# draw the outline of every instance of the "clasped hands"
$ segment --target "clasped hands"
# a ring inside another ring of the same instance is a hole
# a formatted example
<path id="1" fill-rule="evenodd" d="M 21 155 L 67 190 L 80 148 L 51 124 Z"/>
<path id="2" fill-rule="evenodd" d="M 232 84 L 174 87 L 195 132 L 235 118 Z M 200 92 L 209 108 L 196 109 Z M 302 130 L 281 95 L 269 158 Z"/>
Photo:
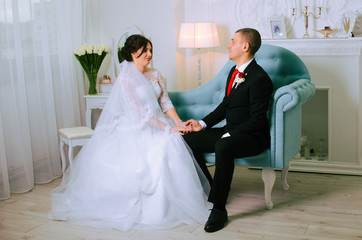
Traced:
<path id="1" fill-rule="evenodd" d="M 202 128 L 201 124 L 197 121 L 193 119 L 191 119 L 185 122 L 181 122 L 177 123 L 175 127 L 172 127 L 170 131 L 173 133 L 179 133 L 183 135 L 192 132 L 196 132 L 202 130 Z"/>

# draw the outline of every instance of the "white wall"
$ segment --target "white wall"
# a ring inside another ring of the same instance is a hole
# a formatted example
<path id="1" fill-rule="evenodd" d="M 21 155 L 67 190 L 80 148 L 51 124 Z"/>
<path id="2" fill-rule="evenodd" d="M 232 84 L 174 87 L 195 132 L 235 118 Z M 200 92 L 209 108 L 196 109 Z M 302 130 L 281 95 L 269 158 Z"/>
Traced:
<path id="1" fill-rule="evenodd" d="M 316 20 L 310 19 L 308 33 L 314 38 L 323 37 L 312 29 L 320 29 L 327 25 L 333 28 L 341 28 L 341 18 L 345 11 L 359 10 L 362 14 L 362 0 L 356 0 L 232 0 L 159 0 L 155 1 L 143 0 L 89 0 L 86 5 L 91 10 L 88 29 L 86 36 L 87 42 L 102 43 L 112 45 L 112 39 L 117 40 L 123 27 L 132 24 L 136 25 L 144 34 L 152 40 L 154 47 L 154 55 L 153 66 L 161 71 L 167 81 L 168 89 L 172 91 L 190 89 L 196 87 L 198 74 L 197 64 L 197 50 L 191 49 L 181 49 L 177 48 L 180 24 L 184 22 L 216 22 L 221 45 L 215 48 L 201 49 L 201 71 L 202 83 L 206 83 L 214 77 L 224 65 L 228 59 L 227 45 L 236 30 L 243 27 L 254 27 L 260 31 L 264 39 L 270 39 L 269 18 L 274 15 L 281 15 L 285 16 L 288 38 L 300 38 L 305 33 L 303 18 L 294 20 L 291 15 L 291 7 L 294 2 L 298 2 L 302 5 L 307 4 L 313 6 L 323 3 L 324 8 L 321 19 Z M 104 74 L 112 71 L 109 55 L 102 67 L 100 74 Z"/>
<path id="2" fill-rule="evenodd" d="M 145 36 L 151 40 L 154 48 L 154 52 L 152 66 L 160 70 L 164 77 L 167 81 L 169 89 L 176 89 L 176 53 L 175 18 L 176 20 L 175 3 L 178 1 L 162 0 L 153 1 L 143 0 L 89 0 L 91 7 L 91 16 L 95 16 L 95 21 L 100 23 L 94 25 L 93 34 L 88 34 L 88 42 L 94 42 L 98 44 L 103 43 L 108 46 L 113 45 L 112 40 L 118 41 L 122 29 L 128 25 L 133 24 L 143 32 Z M 103 74 L 112 72 L 111 61 L 111 56 L 107 56 L 106 60 L 102 66 L 100 73 Z"/>
<path id="3" fill-rule="evenodd" d="M 231 37 L 235 31 L 232 26 L 232 22 L 228 13 L 230 12 L 232 0 L 184 0 L 185 16 L 184 22 L 216 22 L 220 40 L 220 47 L 200 49 L 201 61 L 201 80 L 202 84 L 206 83 L 212 79 L 221 69 L 228 60 L 228 54 L 227 45 L 229 42 Z M 177 48 L 177 68 L 182 68 L 186 69 L 177 78 L 179 83 L 182 82 L 182 86 L 181 90 L 189 89 L 197 87 L 198 75 L 198 54 L 196 49 L 183 49 Z"/>

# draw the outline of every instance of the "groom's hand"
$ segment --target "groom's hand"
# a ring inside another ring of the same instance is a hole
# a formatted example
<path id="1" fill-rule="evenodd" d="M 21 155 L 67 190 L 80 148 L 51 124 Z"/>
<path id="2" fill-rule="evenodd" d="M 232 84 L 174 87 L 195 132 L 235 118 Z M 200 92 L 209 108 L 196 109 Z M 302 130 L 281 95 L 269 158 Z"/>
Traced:
<path id="1" fill-rule="evenodd" d="M 186 125 L 191 127 L 193 132 L 197 132 L 202 130 L 202 128 L 201 124 L 197 121 L 193 119 L 191 119 L 187 121 L 186 124 Z"/>

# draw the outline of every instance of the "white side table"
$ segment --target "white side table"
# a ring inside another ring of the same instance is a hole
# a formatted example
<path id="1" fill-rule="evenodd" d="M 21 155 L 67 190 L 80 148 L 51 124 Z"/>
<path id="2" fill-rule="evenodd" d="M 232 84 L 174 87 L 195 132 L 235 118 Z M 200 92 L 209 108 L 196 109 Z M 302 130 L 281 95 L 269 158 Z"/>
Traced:
<path id="1" fill-rule="evenodd" d="M 95 95 L 85 95 L 84 97 L 86 100 L 86 125 L 88 128 L 92 128 L 92 121 L 91 119 L 92 109 L 103 109 L 104 106 L 109 96 L 109 93 L 99 93 Z"/>

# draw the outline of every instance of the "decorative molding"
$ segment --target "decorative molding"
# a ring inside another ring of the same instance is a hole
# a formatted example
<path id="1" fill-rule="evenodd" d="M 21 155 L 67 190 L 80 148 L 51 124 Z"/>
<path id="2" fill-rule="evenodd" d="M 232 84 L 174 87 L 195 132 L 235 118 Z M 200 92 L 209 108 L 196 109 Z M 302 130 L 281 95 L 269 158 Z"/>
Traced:
<path id="1" fill-rule="evenodd" d="M 263 40 L 263 43 L 273 45 L 280 46 L 290 50 L 299 56 L 360 56 L 362 48 L 362 38 L 350 38 L 346 39 L 297 39 L 275 40 Z"/>
<path id="2" fill-rule="evenodd" d="M 232 5 L 231 13 L 233 22 L 237 25 L 235 27 L 237 30 L 241 26 L 248 27 L 252 27 L 258 30 L 263 37 L 271 38 L 270 24 L 269 20 L 273 17 L 278 16 L 283 16 L 285 19 L 285 25 L 287 33 L 291 29 L 295 19 L 291 17 L 292 1 L 278 0 L 269 1 L 267 0 L 233 0 Z"/>
<path id="3" fill-rule="evenodd" d="M 301 15 L 303 7 L 305 5 L 309 6 L 311 12 L 316 13 L 318 7 L 322 7 L 322 16 L 317 20 L 312 17 L 309 18 L 309 34 L 313 34 L 313 28 L 320 29 L 325 26 L 331 26 L 332 28 L 342 30 L 335 34 L 336 37 L 344 37 L 349 34 L 352 30 L 357 16 L 362 14 L 362 3 L 357 4 L 357 1 L 345 0 L 323 0 L 319 1 L 313 0 L 244 0 L 233 0 L 231 6 L 231 13 L 232 21 L 236 25 L 232 28 L 237 29 L 241 27 L 250 27 L 258 29 L 261 34 L 264 38 L 271 38 L 270 25 L 269 19 L 276 16 L 283 17 L 284 16 L 287 36 L 292 37 L 296 37 L 300 35 L 301 31 L 304 32 L 304 19 Z M 351 28 L 348 34 L 345 33 L 343 29 L 343 18 L 348 16 L 351 20 Z M 292 8 L 296 8 L 296 16 L 292 17 Z M 356 30 L 354 31 L 358 31 L 358 25 Z"/>

